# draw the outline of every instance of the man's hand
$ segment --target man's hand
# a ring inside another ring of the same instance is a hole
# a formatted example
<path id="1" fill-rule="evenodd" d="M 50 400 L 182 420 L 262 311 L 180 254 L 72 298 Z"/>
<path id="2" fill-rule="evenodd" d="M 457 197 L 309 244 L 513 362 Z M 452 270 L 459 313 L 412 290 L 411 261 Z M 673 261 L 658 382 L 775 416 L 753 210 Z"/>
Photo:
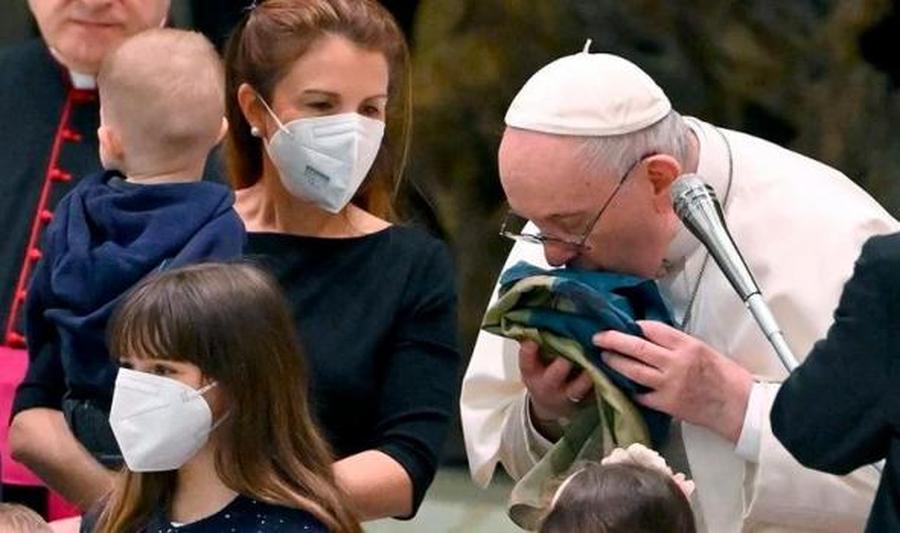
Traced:
<path id="1" fill-rule="evenodd" d="M 541 359 L 538 345 L 531 341 L 525 341 L 520 344 L 519 363 L 522 380 L 529 392 L 532 421 L 540 433 L 553 440 L 560 436 L 559 428 L 554 424 L 561 418 L 569 418 L 578 410 L 580 402 L 590 393 L 593 384 L 589 374 L 583 371 L 572 377 L 573 364 L 563 357 L 558 357 L 548 364 Z"/>
<path id="2" fill-rule="evenodd" d="M 676 418 L 711 429 L 733 443 L 739 440 L 753 379 L 748 371 L 699 340 L 665 324 L 653 321 L 638 321 L 647 340 L 615 331 L 607 331 L 594 336 L 594 344 L 604 350 L 603 359 L 609 366 L 636 382 L 649 387 L 653 391 L 636 396 L 636 400 L 643 405 L 669 414 Z"/>

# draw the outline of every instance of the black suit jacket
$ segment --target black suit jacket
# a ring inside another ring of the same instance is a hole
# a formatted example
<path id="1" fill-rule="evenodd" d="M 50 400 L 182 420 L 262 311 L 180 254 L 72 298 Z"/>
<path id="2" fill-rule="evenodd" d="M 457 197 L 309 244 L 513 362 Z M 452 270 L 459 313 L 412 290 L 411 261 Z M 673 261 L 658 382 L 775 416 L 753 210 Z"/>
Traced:
<path id="1" fill-rule="evenodd" d="M 842 476 L 861 466 L 886 458 L 886 463 L 866 532 L 889 532 L 900 531 L 900 373 L 900 233 L 871 238 L 864 246 L 851 279 L 846 284 L 826 338 L 818 342 L 804 362 L 786 381 L 779 391 L 771 412 L 771 421 L 774 434 L 799 462 L 808 467 Z"/>

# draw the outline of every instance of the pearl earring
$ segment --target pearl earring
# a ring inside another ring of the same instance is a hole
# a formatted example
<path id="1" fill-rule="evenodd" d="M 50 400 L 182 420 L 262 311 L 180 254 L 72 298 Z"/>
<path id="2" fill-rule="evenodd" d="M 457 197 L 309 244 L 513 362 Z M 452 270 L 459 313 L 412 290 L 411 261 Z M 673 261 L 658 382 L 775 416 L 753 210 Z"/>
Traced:
<path id="1" fill-rule="evenodd" d="M 250 132 L 251 136 L 256 137 L 261 137 L 261 131 L 258 127 L 254 126 L 252 126 L 250 130 Z"/>

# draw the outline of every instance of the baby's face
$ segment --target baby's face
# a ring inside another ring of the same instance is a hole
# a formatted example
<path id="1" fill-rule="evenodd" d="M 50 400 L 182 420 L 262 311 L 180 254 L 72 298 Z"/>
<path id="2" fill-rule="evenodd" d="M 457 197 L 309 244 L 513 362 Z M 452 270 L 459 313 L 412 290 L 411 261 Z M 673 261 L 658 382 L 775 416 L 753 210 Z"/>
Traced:
<path id="1" fill-rule="evenodd" d="M 39 27 L 44 40 L 60 61 L 73 70 L 95 75 L 105 55 L 113 49 L 126 38 L 143 30 L 163 25 L 168 11 L 170 0 L 109 0 L 101 2 L 84 0 L 29 0 L 29 5 Z"/>

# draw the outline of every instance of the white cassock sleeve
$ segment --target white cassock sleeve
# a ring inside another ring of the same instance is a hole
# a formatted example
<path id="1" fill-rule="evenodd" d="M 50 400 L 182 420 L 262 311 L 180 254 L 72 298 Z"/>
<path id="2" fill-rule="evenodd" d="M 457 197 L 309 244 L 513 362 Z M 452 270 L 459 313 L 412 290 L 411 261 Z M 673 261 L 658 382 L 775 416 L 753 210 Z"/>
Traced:
<path id="1" fill-rule="evenodd" d="M 529 419 L 526 389 L 522 382 L 518 365 L 519 342 L 482 331 L 478 336 L 463 382 L 460 401 L 460 414 L 471 475 L 475 483 L 482 488 L 488 485 L 499 460 L 513 479 L 520 479 L 553 445 L 535 431 Z M 503 271 L 519 261 L 526 261 L 542 268 L 550 268 L 544 259 L 542 246 L 516 242 L 503 267 Z M 498 296 L 496 287 L 489 306 L 495 302 Z"/>

